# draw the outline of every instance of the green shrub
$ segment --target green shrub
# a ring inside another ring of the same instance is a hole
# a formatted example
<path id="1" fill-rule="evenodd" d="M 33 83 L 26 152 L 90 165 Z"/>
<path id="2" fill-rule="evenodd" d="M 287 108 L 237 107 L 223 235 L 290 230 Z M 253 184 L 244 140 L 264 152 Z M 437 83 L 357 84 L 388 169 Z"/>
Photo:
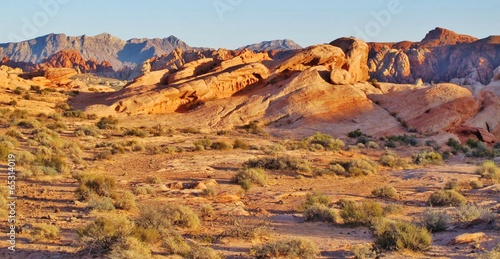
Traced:
<path id="1" fill-rule="evenodd" d="M 332 222 L 337 222 L 339 217 L 336 211 L 333 209 L 323 204 L 312 204 L 314 205 L 308 207 L 303 213 L 305 217 L 306 221 L 313 221 Z"/>
<path id="2" fill-rule="evenodd" d="M 344 148 L 345 144 L 343 141 L 336 139 L 330 135 L 324 134 L 317 132 L 317 133 L 309 137 L 304 140 L 311 151 L 312 149 L 313 151 L 319 149 L 316 147 L 321 147 L 321 148 L 326 150 L 337 151 L 343 148 Z"/>
<path id="3" fill-rule="evenodd" d="M 75 129 L 74 134 L 79 137 L 82 136 L 89 136 L 98 137 L 100 134 L 100 130 L 96 126 L 92 125 L 88 126 L 80 126 Z"/>
<path id="4" fill-rule="evenodd" d="M 248 149 L 249 145 L 247 143 L 240 139 L 236 139 L 233 144 L 233 148 L 236 149 Z"/>
<path id="5" fill-rule="evenodd" d="M 89 174 L 82 176 L 79 180 L 78 178 L 79 183 L 76 192 L 78 199 L 82 200 L 86 200 L 90 198 L 95 195 L 105 197 L 111 197 L 114 193 L 116 189 L 116 180 L 109 176 L 101 175 Z"/>
<path id="6" fill-rule="evenodd" d="M 135 226 L 131 232 L 131 236 L 136 238 L 141 241 L 149 244 L 153 244 L 157 243 L 160 239 L 162 235 L 158 229 L 151 228 L 147 228 Z"/>
<path id="7" fill-rule="evenodd" d="M 261 168 L 243 168 L 235 177 L 235 182 L 241 185 L 244 190 L 249 190 L 253 184 L 256 184 L 261 186 L 265 186 L 267 183 L 267 174 L 265 170 Z"/>
<path id="8" fill-rule="evenodd" d="M 229 144 L 225 142 L 219 141 L 217 142 L 215 142 L 211 144 L 210 148 L 214 150 L 228 150 L 232 148 L 233 147 Z"/>
<path id="9" fill-rule="evenodd" d="M 212 141 L 208 138 L 204 138 L 204 139 L 196 141 L 194 144 L 195 145 L 195 149 L 196 151 L 200 151 L 209 149 L 212 144 Z"/>
<path id="10" fill-rule="evenodd" d="M 167 251 L 169 253 L 183 256 L 184 258 L 188 258 L 191 251 L 191 246 L 185 241 L 183 237 L 174 231 L 170 230 L 171 231 L 165 231 L 162 235 L 162 247 L 164 247 Z"/>
<path id="11" fill-rule="evenodd" d="M 476 173 L 487 179 L 498 180 L 500 180 L 500 168 L 494 163 L 496 162 L 489 160 L 491 161 L 487 161 L 483 162 L 477 170 Z"/>
<path id="12" fill-rule="evenodd" d="M 373 220 L 377 219 L 382 217 L 384 212 L 383 208 L 379 203 L 371 201 L 359 202 L 348 201 L 344 201 L 342 205 L 341 211 L 340 215 L 346 224 L 355 225 L 364 225 L 366 226 L 372 223 Z"/>
<path id="13" fill-rule="evenodd" d="M 111 116 L 106 117 L 102 117 L 96 124 L 96 126 L 100 129 L 115 129 L 119 121 L 114 117 L 110 115 Z"/>
<path id="14" fill-rule="evenodd" d="M 301 171 L 306 171 L 310 170 L 306 162 L 289 156 L 282 156 L 280 157 L 269 157 L 254 159 L 252 159 L 246 162 L 245 165 L 252 168 L 261 168 L 271 170 L 278 170 Z"/>
<path id="15" fill-rule="evenodd" d="M 258 122 L 254 121 L 246 125 L 239 127 L 244 130 L 251 134 L 262 135 L 267 135 L 267 133 L 263 130 L 261 126 L 259 126 Z"/>
<path id="16" fill-rule="evenodd" d="M 142 138 L 144 138 L 148 136 L 148 132 L 137 128 L 133 128 L 131 129 L 127 129 L 124 131 L 124 135 L 127 136 L 134 136 Z"/>
<path id="17" fill-rule="evenodd" d="M 270 225 L 269 221 L 265 220 L 259 220 L 248 218 L 241 217 L 233 219 L 230 223 L 231 227 L 223 231 L 221 235 L 223 237 L 228 237 L 242 240 L 251 241 L 261 239 L 266 236 L 268 236 L 270 230 L 269 225 Z"/>
<path id="18" fill-rule="evenodd" d="M 398 197 L 397 191 L 394 187 L 390 186 L 385 186 L 381 187 L 378 187 L 373 190 L 372 193 L 375 197 L 386 198 L 393 199 L 397 199 Z"/>
<path id="19" fill-rule="evenodd" d="M 319 254 L 319 250 L 315 244 L 310 241 L 302 239 L 289 239 L 287 240 L 279 240 L 271 243 L 267 243 L 259 246 L 255 246 L 250 249 L 250 254 L 257 258 L 315 258 Z"/>
<path id="20" fill-rule="evenodd" d="M 44 224 L 45 223 L 41 224 L 38 224 L 34 225 L 30 233 L 31 237 L 30 239 L 33 243 L 34 242 L 42 240 L 51 240 L 58 239 L 60 234 L 60 231 L 58 227 L 54 225 Z"/>
<path id="21" fill-rule="evenodd" d="M 89 207 L 96 210 L 101 211 L 108 211 L 115 210 L 115 206 L 113 205 L 113 201 L 111 198 L 107 197 L 91 196 L 88 200 Z"/>
<path id="22" fill-rule="evenodd" d="M 355 159 L 350 162 L 347 166 L 346 171 L 346 177 L 368 176 L 369 175 L 376 174 L 378 171 L 378 167 L 376 163 L 368 159 Z"/>
<path id="23" fill-rule="evenodd" d="M 444 211 L 428 209 L 422 214 L 421 218 L 422 224 L 422 225 L 426 227 L 429 231 L 434 232 L 444 231 L 448 229 L 451 221 L 451 215 Z"/>
<path id="24" fill-rule="evenodd" d="M 414 154 L 413 157 L 414 164 L 422 166 L 431 165 L 439 165 L 441 164 L 443 159 L 442 158 L 441 154 L 438 153 L 433 151 L 424 151 L 418 154 Z"/>
<path id="25" fill-rule="evenodd" d="M 112 245 L 111 250 L 108 256 L 109 259 L 133 259 L 152 258 L 151 250 L 147 243 L 142 242 L 136 238 L 132 237 L 124 238 Z"/>
<path id="26" fill-rule="evenodd" d="M 175 204 L 166 204 L 159 206 L 144 206 L 140 208 L 140 214 L 136 222 L 137 226 L 145 228 L 151 228 L 160 230 L 167 229 L 171 226 L 175 226 L 188 229 L 197 229 L 200 225 L 200 221 L 196 213 L 190 208 L 186 206 Z"/>
<path id="27" fill-rule="evenodd" d="M 464 196 L 454 190 L 439 190 L 430 195 L 429 204 L 433 206 L 459 206 L 465 204 L 467 200 Z"/>
<path id="28" fill-rule="evenodd" d="M 428 250 L 432 242 L 432 236 L 430 232 L 423 227 L 419 227 L 412 224 L 400 221 L 380 220 L 374 224 L 374 235 L 376 239 L 376 244 L 381 248 L 387 250 L 401 250 L 406 249 L 414 251 L 424 251 Z"/>
<path id="29" fill-rule="evenodd" d="M 471 155 L 474 157 L 479 158 L 493 158 L 500 155 L 500 152 L 495 152 L 495 150 L 488 148 L 488 146 L 482 142 L 478 144 L 477 148 L 476 148 L 473 150 Z"/>
<path id="30" fill-rule="evenodd" d="M 323 194 L 319 193 L 314 193 L 312 194 L 308 194 L 306 197 L 305 201 L 299 206 L 299 210 L 302 211 L 304 211 L 310 207 L 314 205 L 320 205 L 329 206 L 331 202 L 330 198 L 327 196 Z"/>
<path id="31" fill-rule="evenodd" d="M 117 209 L 126 210 L 131 210 L 135 208 L 136 208 L 136 206 L 135 195 L 132 193 L 128 191 L 125 191 L 115 200 L 114 205 Z"/>
<path id="32" fill-rule="evenodd" d="M 406 160 L 405 159 L 400 157 L 394 152 L 390 151 L 386 151 L 382 156 L 379 161 L 382 165 L 387 167 L 394 168 L 401 168 L 406 166 L 407 164 Z"/>
<path id="33" fill-rule="evenodd" d="M 349 132 L 348 135 L 349 138 L 358 138 L 365 135 L 360 129 L 356 129 L 356 130 Z"/>
<path id="34" fill-rule="evenodd" d="M 78 237 L 80 244 L 90 251 L 103 252 L 110 250 L 114 245 L 126 239 L 132 231 L 133 227 L 133 223 L 128 220 L 124 215 L 114 214 L 98 218 L 93 222 L 83 227 L 78 228 L 77 231 Z"/>
<path id="35" fill-rule="evenodd" d="M 366 144 L 366 147 L 373 149 L 380 149 L 380 147 L 376 142 L 372 141 L 368 141 Z"/>
<path id="36" fill-rule="evenodd" d="M 327 168 L 318 168 L 314 170 L 314 174 L 318 176 L 325 175 L 335 175 L 344 176 L 346 175 L 346 171 L 344 167 L 341 165 L 336 163 L 332 163 L 334 164 L 330 164 Z"/>

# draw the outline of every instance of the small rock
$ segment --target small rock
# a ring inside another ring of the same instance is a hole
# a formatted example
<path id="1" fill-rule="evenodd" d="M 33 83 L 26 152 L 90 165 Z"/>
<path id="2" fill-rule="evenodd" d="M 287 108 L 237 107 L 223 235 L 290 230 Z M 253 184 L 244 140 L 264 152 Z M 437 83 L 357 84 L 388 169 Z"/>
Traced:
<path id="1" fill-rule="evenodd" d="M 478 232 L 480 233 L 468 233 L 457 236 L 457 237 L 448 244 L 450 245 L 464 244 L 471 243 L 479 243 L 486 238 L 486 234 L 482 232 Z"/>

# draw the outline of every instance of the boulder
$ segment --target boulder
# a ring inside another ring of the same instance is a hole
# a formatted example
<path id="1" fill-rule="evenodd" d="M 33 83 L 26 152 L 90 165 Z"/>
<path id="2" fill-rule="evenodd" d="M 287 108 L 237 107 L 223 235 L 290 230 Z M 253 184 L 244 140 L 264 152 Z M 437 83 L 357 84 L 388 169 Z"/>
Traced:
<path id="1" fill-rule="evenodd" d="M 303 71 L 315 66 L 323 66 L 330 70 L 334 68 L 342 68 L 346 61 L 345 55 L 341 48 L 329 45 L 316 45 L 300 50 L 294 55 L 290 57 L 279 63 L 275 70 L 275 71 L 279 73 L 285 71 Z"/>
<path id="2" fill-rule="evenodd" d="M 339 68 L 333 68 L 330 78 L 332 84 L 339 85 L 345 85 L 350 84 L 352 79 L 351 74 L 347 71 L 343 69 Z"/>
<path id="3" fill-rule="evenodd" d="M 480 233 L 470 233 L 462 234 L 454 238 L 449 244 L 450 245 L 466 244 L 475 243 L 479 243 L 487 238 L 486 234 L 482 232 L 478 232 Z"/>
<path id="4" fill-rule="evenodd" d="M 369 47 L 367 43 L 359 39 L 353 37 L 347 38 L 343 37 L 331 42 L 330 45 L 340 47 L 343 51 L 345 53 L 346 61 L 345 65 L 342 67 L 350 73 L 352 78 L 351 82 L 362 82 L 366 81 L 370 78 L 368 71 L 368 59 Z"/>

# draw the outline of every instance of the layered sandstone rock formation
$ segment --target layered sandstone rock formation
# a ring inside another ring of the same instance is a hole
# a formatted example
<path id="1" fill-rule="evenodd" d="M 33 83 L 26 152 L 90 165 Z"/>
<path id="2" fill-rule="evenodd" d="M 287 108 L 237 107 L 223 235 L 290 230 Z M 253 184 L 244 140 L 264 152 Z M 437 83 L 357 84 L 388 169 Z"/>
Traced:
<path id="1" fill-rule="evenodd" d="M 369 68 L 371 77 L 383 82 L 404 83 L 413 83 L 420 78 L 425 82 L 450 82 L 468 84 L 472 84 L 476 82 L 487 84 L 491 81 L 494 69 L 500 66 L 500 38 L 493 36 L 482 40 L 466 35 L 460 35 L 454 32 L 441 28 L 437 28 L 432 31 L 420 42 L 380 43 L 370 43 Z"/>

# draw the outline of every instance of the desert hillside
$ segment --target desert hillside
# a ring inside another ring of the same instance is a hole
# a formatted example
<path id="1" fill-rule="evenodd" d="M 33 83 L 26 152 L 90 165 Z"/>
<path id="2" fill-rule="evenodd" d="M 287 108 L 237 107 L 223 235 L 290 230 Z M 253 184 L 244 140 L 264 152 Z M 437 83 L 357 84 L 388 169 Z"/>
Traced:
<path id="1" fill-rule="evenodd" d="M 2 169 L 15 171 L 14 178 L 4 173 L 2 180 L 16 181 L 0 188 L 0 216 L 15 215 L 16 222 L 1 221 L 0 225 L 16 243 L 2 242 L 0 258 L 407 258 L 499 258 L 500 131 L 500 69 L 493 57 L 472 84 L 450 83 L 447 76 L 430 82 L 410 60 L 410 75 L 423 75 L 417 80 L 388 60 L 391 52 L 405 60 L 406 51 L 449 52 L 446 48 L 470 48 L 470 53 L 484 53 L 474 48 L 494 48 L 494 43 L 483 43 L 474 38 L 439 29 L 432 32 L 420 43 L 410 43 L 374 45 L 352 37 L 340 38 L 327 43 L 301 48 L 286 40 L 252 45 L 239 50 L 178 48 L 147 58 L 141 45 L 168 46 L 172 40 L 136 40 L 124 42 L 104 34 L 88 41 L 111 40 L 116 43 L 105 61 L 76 51 L 60 49 L 26 71 L 18 67 L 0 66 L 0 157 Z M 117 50 L 133 45 L 128 61 L 142 60 L 135 69 L 119 71 L 134 80 L 117 79 L 109 68 L 117 62 Z M 374 65 L 388 71 L 384 81 L 374 79 Z M 32 59 L 15 60 L 11 56 L 4 64 L 28 64 Z M 17 197 L 15 209 L 6 209 L 12 198 Z M 425 54 L 420 65 L 434 63 Z M 428 73 L 440 77 L 442 73 L 429 67 Z"/>

